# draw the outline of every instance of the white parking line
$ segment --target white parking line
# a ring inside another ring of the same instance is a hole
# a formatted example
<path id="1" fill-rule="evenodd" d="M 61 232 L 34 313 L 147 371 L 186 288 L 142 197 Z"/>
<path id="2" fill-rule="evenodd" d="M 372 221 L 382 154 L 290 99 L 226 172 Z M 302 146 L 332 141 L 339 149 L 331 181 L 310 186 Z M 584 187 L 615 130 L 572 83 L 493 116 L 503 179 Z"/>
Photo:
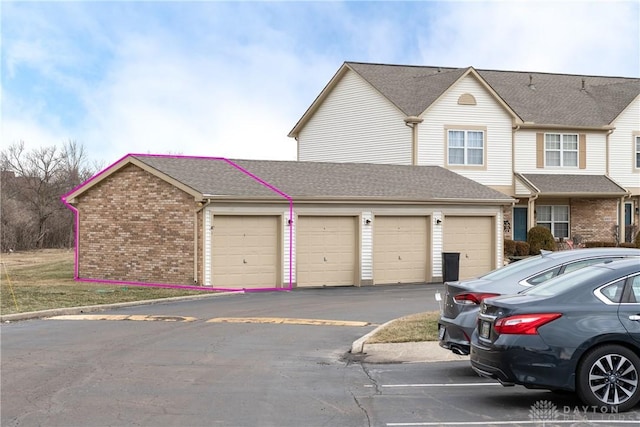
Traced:
<path id="1" fill-rule="evenodd" d="M 435 387 L 459 387 L 482 386 L 496 386 L 501 384 L 497 382 L 488 382 L 486 383 L 451 383 L 429 384 L 394 384 L 378 385 L 379 388 L 391 388 L 414 387 L 418 388 Z M 364 387 L 371 388 L 376 387 L 373 385 L 364 385 Z"/>
<path id="2" fill-rule="evenodd" d="M 456 426 L 495 425 L 507 425 L 522 424 L 543 425 L 548 422 L 550 425 L 565 424 L 576 424 L 579 420 L 524 420 L 520 421 L 516 420 L 508 421 L 495 421 L 467 422 L 425 422 L 403 423 L 386 423 L 386 426 L 393 427 L 426 426 Z M 587 422 L 591 424 L 605 424 L 607 425 L 628 424 L 638 425 L 638 420 L 598 420 L 582 419 L 578 422 Z"/>

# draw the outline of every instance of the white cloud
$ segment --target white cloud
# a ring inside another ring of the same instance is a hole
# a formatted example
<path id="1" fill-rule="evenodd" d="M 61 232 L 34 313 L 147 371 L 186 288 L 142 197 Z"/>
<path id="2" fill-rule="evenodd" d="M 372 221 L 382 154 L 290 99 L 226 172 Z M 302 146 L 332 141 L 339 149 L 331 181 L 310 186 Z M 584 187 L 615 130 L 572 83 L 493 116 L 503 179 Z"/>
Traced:
<path id="1" fill-rule="evenodd" d="M 431 23 L 428 35 L 421 38 L 421 47 L 423 62 L 433 65 L 470 66 L 483 68 L 585 74 L 639 76 L 640 72 L 638 58 L 640 54 L 638 2 L 599 2 L 595 1 L 535 2 L 450 3 Z"/>
<path id="2" fill-rule="evenodd" d="M 242 158 L 281 159 L 294 160 L 296 155 L 296 142 L 286 136 L 306 107 L 296 91 L 313 74 L 298 58 L 272 44 L 250 45 L 238 52 L 234 61 L 242 63 L 241 67 L 230 64 L 220 57 L 197 57 L 169 42 L 167 34 L 155 33 L 153 39 L 131 34 L 111 65 L 107 78 L 98 87 L 86 91 L 83 96 L 88 108 L 88 120 L 83 131 L 89 141 L 102 141 L 100 155 L 115 159 L 127 152 L 174 153 Z M 326 81 L 329 77 L 322 75 L 318 80 Z"/>
<path id="3" fill-rule="evenodd" d="M 41 145 L 55 145 L 72 138 L 85 145 L 90 155 L 109 163 L 130 152 L 166 153 L 258 159 L 295 159 L 296 141 L 285 136 L 345 60 L 364 61 L 610 75 L 639 75 L 638 54 L 638 5 L 630 2 L 508 2 L 312 3 L 198 2 L 182 4 L 174 3 L 122 2 L 98 3 L 13 4 L 3 11 L 2 141 L 24 141 Z M 35 76 L 32 84 L 23 88 L 18 85 L 24 69 Z M 63 99 L 38 98 L 40 86 Z"/>

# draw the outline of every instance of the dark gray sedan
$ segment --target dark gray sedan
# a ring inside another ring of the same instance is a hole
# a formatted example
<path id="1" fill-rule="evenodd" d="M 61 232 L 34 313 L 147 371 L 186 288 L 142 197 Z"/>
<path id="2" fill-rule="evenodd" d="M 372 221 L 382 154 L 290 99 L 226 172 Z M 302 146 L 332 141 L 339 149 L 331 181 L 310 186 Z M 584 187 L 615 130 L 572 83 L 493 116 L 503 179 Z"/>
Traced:
<path id="1" fill-rule="evenodd" d="M 544 282 L 554 277 L 594 264 L 610 260 L 633 256 L 640 257 L 640 249 L 618 248 L 591 248 L 552 252 L 547 252 L 508 265 L 478 278 L 445 283 L 444 305 L 439 322 L 439 345 L 461 355 L 469 354 L 470 346 L 470 337 L 476 326 L 476 320 L 481 302 L 486 298 L 500 295 L 515 294 L 527 288 Z"/>
<path id="2" fill-rule="evenodd" d="M 613 411 L 627 411 L 639 403 L 640 395 L 640 259 L 626 259 L 591 266 L 554 279 L 525 291 L 521 294 L 487 299 L 483 302 L 471 343 L 471 363 L 474 370 L 483 376 L 496 379 L 505 385 L 519 384 L 529 388 L 575 391 L 584 403 Z"/>

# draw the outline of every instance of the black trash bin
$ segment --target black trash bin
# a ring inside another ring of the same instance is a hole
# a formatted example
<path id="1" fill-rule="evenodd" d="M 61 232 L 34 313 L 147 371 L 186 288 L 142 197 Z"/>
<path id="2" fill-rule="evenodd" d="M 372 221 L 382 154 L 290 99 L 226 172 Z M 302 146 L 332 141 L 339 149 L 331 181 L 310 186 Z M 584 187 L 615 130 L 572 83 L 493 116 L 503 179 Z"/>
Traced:
<path id="1" fill-rule="evenodd" d="M 443 282 L 452 281 L 459 281 L 459 265 L 460 253 L 456 252 L 442 252 L 443 276 Z"/>

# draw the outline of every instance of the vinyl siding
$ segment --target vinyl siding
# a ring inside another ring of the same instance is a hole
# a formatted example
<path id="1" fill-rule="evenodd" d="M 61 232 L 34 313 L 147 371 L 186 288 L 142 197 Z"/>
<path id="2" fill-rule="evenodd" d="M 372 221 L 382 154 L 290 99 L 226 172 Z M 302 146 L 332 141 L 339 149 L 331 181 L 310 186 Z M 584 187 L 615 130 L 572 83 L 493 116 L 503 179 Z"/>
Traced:
<path id="1" fill-rule="evenodd" d="M 443 220 L 443 213 L 438 211 L 433 213 L 431 221 L 432 233 L 431 231 L 432 241 L 432 252 L 431 250 L 432 258 L 432 280 L 438 279 L 442 281 L 443 274 L 442 263 L 443 241 L 443 227 L 435 224 L 438 219 Z"/>
<path id="2" fill-rule="evenodd" d="M 563 174 L 602 175 L 606 173 L 606 136 L 604 132 L 594 133 L 586 133 L 586 166 L 583 170 L 579 167 L 549 167 L 537 168 L 537 162 L 538 158 L 536 136 L 539 133 L 573 133 L 584 134 L 584 132 L 578 132 L 570 130 L 564 131 L 560 130 L 551 132 L 530 130 L 521 130 L 515 133 L 515 172 L 519 173 L 528 174 L 542 173 L 547 174 Z M 544 161 L 540 164 L 544 165 Z"/>
<path id="3" fill-rule="evenodd" d="M 609 137 L 609 165 L 611 178 L 634 194 L 640 194 L 640 170 L 635 168 L 634 147 L 634 132 L 637 136 L 640 131 L 640 97 L 637 97 L 617 119 L 612 123 L 616 129 Z"/>
<path id="4" fill-rule="evenodd" d="M 375 224 L 370 223 L 369 225 L 365 224 L 367 219 L 371 221 L 373 220 L 373 216 L 371 212 L 362 212 L 361 219 L 361 266 L 360 264 L 361 271 L 361 277 L 362 281 L 369 281 L 373 280 L 373 227 Z"/>
<path id="5" fill-rule="evenodd" d="M 464 176 L 486 185 L 503 186 L 512 186 L 512 171 L 511 164 L 512 118 L 487 90 L 473 76 L 467 76 L 451 88 L 423 114 L 424 121 L 419 127 L 418 137 L 419 141 L 418 156 L 418 163 L 422 165 L 438 165 L 446 167 Z M 447 166 L 446 147 L 447 142 L 446 131 L 447 126 L 462 127 L 466 126 L 485 127 L 485 158 L 486 164 L 483 170 L 467 169 L 463 167 Z M 476 100 L 477 105 L 458 105 L 458 98 L 465 93 L 473 95 Z"/>
<path id="6" fill-rule="evenodd" d="M 203 239 L 204 249 L 203 253 L 204 285 L 207 286 L 212 286 L 212 264 L 211 260 L 212 236 L 212 218 L 213 210 L 210 208 L 206 208 L 204 212 L 204 233 Z"/>
<path id="7" fill-rule="evenodd" d="M 503 257 L 504 253 L 503 244 L 504 246 L 504 219 L 502 211 L 499 211 L 495 217 L 495 235 L 496 239 L 495 244 L 495 265 L 491 268 L 493 269 L 501 267 L 504 263 Z"/>
<path id="8" fill-rule="evenodd" d="M 293 212 L 293 222 L 290 226 L 288 222 L 292 213 L 288 210 L 281 215 L 284 220 L 282 229 L 283 235 L 283 254 L 284 252 L 283 261 L 283 287 L 287 287 L 295 281 L 296 274 L 295 269 L 296 262 L 295 257 L 296 252 L 295 247 L 296 242 L 295 235 L 295 226 L 297 221 L 295 221 L 295 212 Z"/>
<path id="9" fill-rule="evenodd" d="M 352 71 L 348 71 L 325 100 L 298 135 L 298 160 L 303 161 L 351 162 L 393 164 L 411 164 L 411 129 L 404 124 L 404 116 L 399 110 L 365 81 Z"/>

